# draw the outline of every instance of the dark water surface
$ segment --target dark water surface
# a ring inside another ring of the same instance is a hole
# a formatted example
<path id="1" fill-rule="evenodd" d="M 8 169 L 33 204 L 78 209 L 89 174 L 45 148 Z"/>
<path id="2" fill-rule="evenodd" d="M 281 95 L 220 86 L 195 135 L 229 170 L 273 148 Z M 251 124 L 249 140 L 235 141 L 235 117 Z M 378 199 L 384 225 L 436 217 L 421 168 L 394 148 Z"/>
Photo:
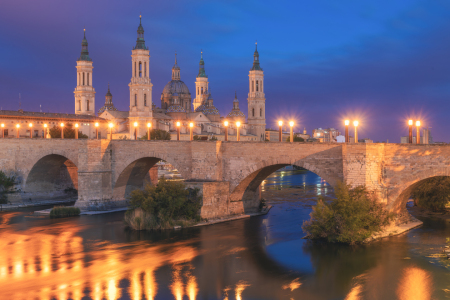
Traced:
<path id="1" fill-rule="evenodd" d="M 35 216 L 30 212 L 0 213 L 0 299 L 230 299 L 450 299 L 450 263 L 438 255 L 450 234 L 450 225 L 447 221 L 426 219 L 423 226 L 402 235 L 388 238 L 363 246 L 353 247 L 313 242 L 303 240 L 302 222 L 307 219 L 318 194 L 332 196 L 332 188 L 313 173 L 306 171 L 278 171 L 263 183 L 264 196 L 273 207 L 269 215 L 203 227 L 178 231 L 150 233 L 127 231 L 122 223 L 123 213 L 52 220 L 45 216 Z"/>

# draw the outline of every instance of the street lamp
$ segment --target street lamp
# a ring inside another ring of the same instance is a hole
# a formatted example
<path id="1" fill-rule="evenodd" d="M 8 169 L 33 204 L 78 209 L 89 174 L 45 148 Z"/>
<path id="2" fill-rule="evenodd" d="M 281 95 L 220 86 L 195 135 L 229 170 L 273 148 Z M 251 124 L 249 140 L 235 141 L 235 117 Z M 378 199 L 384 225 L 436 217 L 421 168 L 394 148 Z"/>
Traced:
<path id="1" fill-rule="evenodd" d="M 96 133 L 96 139 L 98 139 L 98 131 L 99 123 L 97 122 L 95 123 Z"/>
<path id="2" fill-rule="evenodd" d="M 19 135 L 20 124 L 18 124 L 16 125 L 17 131 L 17 138 L 21 137 Z"/>
<path id="3" fill-rule="evenodd" d="M 2 134 L 2 138 L 4 138 L 4 125 L 2 122 L 1 126 Z"/>
<path id="4" fill-rule="evenodd" d="M 290 141 L 292 144 L 293 140 L 293 130 L 294 122 L 292 121 L 289 122 L 290 128 Z"/>
<path id="5" fill-rule="evenodd" d="M 64 129 L 63 131 L 64 127 L 64 123 L 62 123 L 60 124 L 61 128 L 61 139 L 64 139 Z"/>
<path id="6" fill-rule="evenodd" d="M 228 141 L 228 127 L 229 123 L 228 121 L 224 121 L 225 133 L 225 141 Z"/>
<path id="7" fill-rule="evenodd" d="M 283 121 L 279 120 L 281 121 L 278 121 L 279 129 L 279 142 L 283 141 L 282 140 L 282 129 Z"/>
<path id="8" fill-rule="evenodd" d="M 240 141 L 240 127 L 241 123 L 238 121 L 237 123 L 236 121 L 237 133 L 237 141 Z"/>
<path id="9" fill-rule="evenodd" d="M 51 137 L 49 133 L 48 125 L 46 124 L 44 124 L 45 131 L 44 129 L 45 132 L 46 130 L 45 137 L 46 138 L 51 138 Z"/>
<path id="10" fill-rule="evenodd" d="M 409 128 L 409 143 L 412 144 L 412 132 L 413 120 L 409 120 L 408 122 Z"/>
<path id="11" fill-rule="evenodd" d="M 180 139 L 180 128 L 181 124 L 178 120 L 176 123 L 177 131 L 177 141 L 181 140 Z"/>
<path id="12" fill-rule="evenodd" d="M 135 132 L 134 130 L 135 140 L 137 140 L 137 128 L 138 124 L 139 123 L 135 122 L 134 123 Z"/>
<path id="13" fill-rule="evenodd" d="M 194 140 L 193 139 L 193 129 L 194 123 L 192 122 L 189 123 L 190 131 L 190 141 Z"/>
<path id="14" fill-rule="evenodd" d="M 148 122 L 147 124 L 148 130 L 147 135 L 148 133 L 148 140 L 150 140 L 150 136 L 151 126 L 152 126 L 151 122 Z"/>
<path id="15" fill-rule="evenodd" d="M 78 127 L 79 129 L 79 125 L 77 122 L 75 125 L 75 139 L 78 139 L 78 129 L 79 131 Z M 46 125 L 45 126 L 46 128 Z"/>
<path id="16" fill-rule="evenodd" d="M 112 129 L 114 125 L 113 123 L 109 123 L 108 125 L 110 129 L 110 140 L 112 140 Z"/>
<path id="17" fill-rule="evenodd" d="M 359 124 L 359 122 L 357 121 L 355 121 L 353 122 L 355 134 L 354 140 L 355 138 L 355 143 L 358 143 L 358 139 L 357 128 Z"/>
<path id="18" fill-rule="evenodd" d="M 420 129 L 421 123 L 420 121 L 416 121 L 416 144 L 420 144 L 421 143 L 420 140 Z"/>
<path id="19" fill-rule="evenodd" d="M 29 123 L 30 131 L 30 138 L 32 138 L 32 125 L 33 127 L 32 123 Z"/>
<path id="20" fill-rule="evenodd" d="M 349 125 L 350 121 L 349 120 L 345 120 L 344 125 L 345 123 L 345 142 L 348 143 L 349 143 Z"/>

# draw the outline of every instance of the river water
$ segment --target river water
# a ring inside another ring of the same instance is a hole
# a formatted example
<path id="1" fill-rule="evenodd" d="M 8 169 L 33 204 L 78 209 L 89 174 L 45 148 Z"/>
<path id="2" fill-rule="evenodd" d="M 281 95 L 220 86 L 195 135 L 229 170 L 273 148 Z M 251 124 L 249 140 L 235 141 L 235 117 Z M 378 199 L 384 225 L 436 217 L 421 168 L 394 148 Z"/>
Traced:
<path id="1" fill-rule="evenodd" d="M 164 232 L 135 232 L 124 229 L 122 213 L 61 219 L 51 219 L 28 212 L 0 213 L 0 299 L 216 299 L 421 299 L 450 299 L 450 281 L 449 262 L 439 255 L 450 233 L 449 221 L 423 219 L 424 225 L 399 236 L 386 238 L 368 245 L 352 247 L 303 240 L 302 222 L 308 218 L 318 195 L 333 197 L 333 189 L 319 177 L 308 171 L 277 171 L 263 183 L 263 196 L 273 207 L 267 215 L 209 226 Z"/>

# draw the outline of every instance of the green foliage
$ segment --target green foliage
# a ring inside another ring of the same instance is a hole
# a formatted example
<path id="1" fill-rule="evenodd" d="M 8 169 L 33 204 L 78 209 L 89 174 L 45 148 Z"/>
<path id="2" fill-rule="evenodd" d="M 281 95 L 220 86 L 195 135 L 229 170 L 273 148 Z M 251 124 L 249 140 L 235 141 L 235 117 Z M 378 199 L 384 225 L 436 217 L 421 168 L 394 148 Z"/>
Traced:
<path id="1" fill-rule="evenodd" d="M 213 141 L 217 141 L 218 140 L 216 136 L 213 136 L 208 140 Z"/>
<path id="2" fill-rule="evenodd" d="M 0 204 L 5 204 L 7 203 L 7 199 L 6 195 L 10 189 L 14 186 L 15 178 L 15 176 L 8 176 L 2 171 L 0 171 Z"/>
<path id="3" fill-rule="evenodd" d="M 293 142 L 303 142 L 305 141 L 302 137 L 294 136 L 293 138 Z M 287 137 L 286 141 L 289 142 L 290 142 L 290 137 Z"/>
<path id="4" fill-rule="evenodd" d="M 64 127 L 64 138 L 70 139 L 74 139 L 75 137 L 75 129 L 73 128 L 73 124 L 69 123 L 66 123 Z M 53 138 L 61 138 L 61 127 L 59 126 L 54 125 L 53 127 L 49 129 L 49 133 L 52 139 Z M 81 139 L 86 139 L 89 137 L 80 131 L 78 133 L 78 138 Z"/>
<path id="5" fill-rule="evenodd" d="M 420 182 L 413 188 L 412 193 L 412 197 L 415 199 L 415 203 L 419 206 L 429 210 L 436 211 L 446 211 L 446 206 L 450 200 L 450 177 L 444 176 L 438 176 L 429 178 Z"/>
<path id="6" fill-rule="evenodd" d="M 201 140 L 201 137 L 197 136 L 199 135 L 194 135 L 193 138 L 194 141 Z"/>
<path id="7" fill-rule="evenodd" d="M 138 216 L 141 219 L 143 215 L 145 220 L 140 220 L 139 223 L 144 222 L 145 226 L 143 228 L 138 224 L 141 229 L 153 229 L 161 228 L 163 229 L 172 227 L 178 220 L 192 220 L 197 222 L 201 220 L 199 213 L 201 208 L 202 198 L 198 195 L 199 189 L 186 189 L 184 183 L 179 181 L 169 181 L 162 177 L 156 186 L 146 185 L 143 190 L 135 190 L 131 192 L 130 198 L 130 207 L 125 220 L 130 226 L 132 221 L 136 222 L 136 219 L 130 220 L 130 216 L 135 215 L 134 210 L 142 209 L 143 213 Z"/>
<path id="8" fill-rule="evenodd" d="M 80 215 L 80 209 L 77 207 L 68 206 L 70 207 L 59 206 L 55 206 L 50 212 L 50 217 L 53 218 L 69 217 L 76 216 Z"/>
<path id="9" fill-rule="evenodd" d="M 171 137 L 169 132 L 159 129 L 152 129 L 150 132 L 150 139 L 153 140 L 171 140 Z M 148 138 L 148 133 L 145 134 L 145 135 L 138 139 L 143 140 L 147 140 Z"/>
<path id="10" fill-rule="evenodd" d="M 379 203 L 376 198 L 369 194 L 365 187 L 357 187 L 353 189 L 349 186 L 339 182 L 335 190 L 336 198 L 327 203 L 321 198 L 313 209 L 310 221 L 304 221 L 302 228 L 308 235 L 312 239 L 324 238 L 331 242 L 335 242 L 351 244 L 362 243 L 373 234 L 380 231 L 394 218 L 394 214 L 390 213 L 384 208 L 383 204 Z"/>

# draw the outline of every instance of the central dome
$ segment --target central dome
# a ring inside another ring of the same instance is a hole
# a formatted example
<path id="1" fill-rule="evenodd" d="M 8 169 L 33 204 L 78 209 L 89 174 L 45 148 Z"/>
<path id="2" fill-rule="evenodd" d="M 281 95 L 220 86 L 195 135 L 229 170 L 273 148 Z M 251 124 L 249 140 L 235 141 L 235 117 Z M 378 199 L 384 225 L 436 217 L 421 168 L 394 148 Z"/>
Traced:
<path id="1" fill-rule="evenodd" d="M 179 80 L 173 80 L 169 82 L 168 82 L 164 88 L 162 93 L 164 97 L 165 96 L 170 96 L 175 93 L 182 94 L 190 94 L 189 90 L 187 86 L 183 81 Z"/>

